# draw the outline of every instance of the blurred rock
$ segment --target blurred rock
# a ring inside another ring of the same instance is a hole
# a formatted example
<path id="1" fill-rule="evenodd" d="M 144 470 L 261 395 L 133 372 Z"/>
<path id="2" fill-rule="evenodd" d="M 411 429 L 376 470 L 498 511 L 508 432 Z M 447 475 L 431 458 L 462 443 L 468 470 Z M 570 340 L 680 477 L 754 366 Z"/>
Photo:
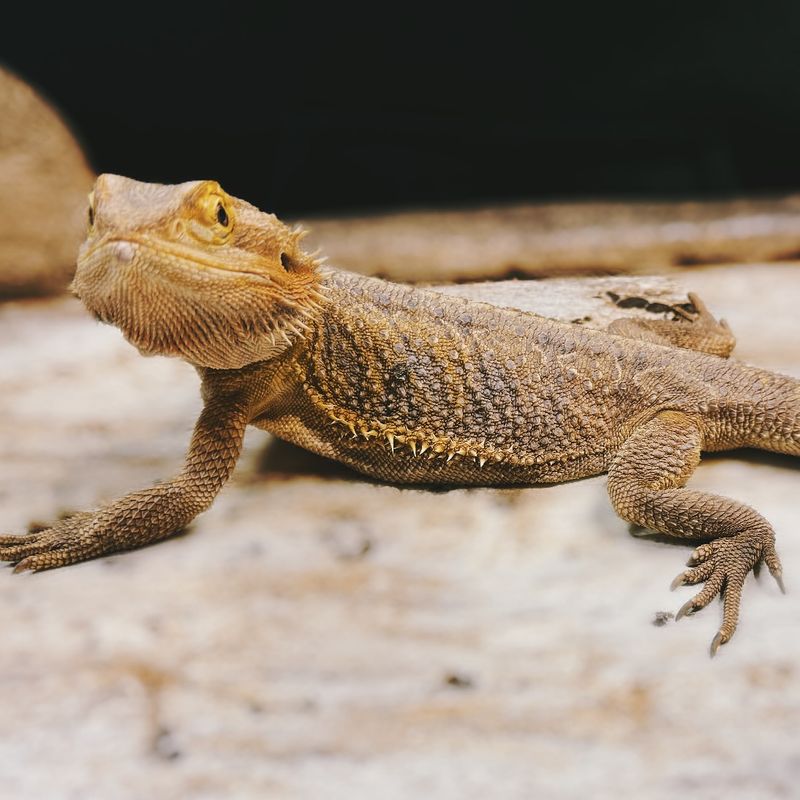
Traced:
<path id="1" fill-rule="evenodd" d="M 24 81 L 0 67 L 0 183 L 3 187 L 0 197 L 0 298 L 64 292 L 74 270 L 77 250 L 85 231 L 86 196 L 92 185 L 94 176 L 77 142 L 55 110 Z"/>
<path id="2" fill-rule="evenodd" d="M 800 195 L 770 199 L 748 199 L 713 202 L 597 202 L 524 205 L 468 210 L 407 212 L 372 216 L 308 220 L 302 223 L 312 231 L 306 243 L 321 249 L 338 267 L 403 281 L 454 281 L 525 277 L 544 277 L 568 274 L 653 273 L 675 268 L 704 264 L 780 261 L 795 258 L 800 254 Z"/>

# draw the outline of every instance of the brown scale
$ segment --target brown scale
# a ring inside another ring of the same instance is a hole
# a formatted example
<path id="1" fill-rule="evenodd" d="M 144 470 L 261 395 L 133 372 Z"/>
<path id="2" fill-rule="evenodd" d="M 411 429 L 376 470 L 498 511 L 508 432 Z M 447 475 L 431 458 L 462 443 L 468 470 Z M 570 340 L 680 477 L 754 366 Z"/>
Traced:
<path id="1" fill-rule="evenodd" d="M 577 407 L 599 411 L 593 423 L 594 431 L 609 426 L 602 390 L 578 369 L 577 342 L 584 332 L 547 334 L 535 330 L 535 317 L 507 310 L 498 318 L 494 309 L 477 306 L 466 312 L 464 301 L 396 286 L 390 292 L 382 287 L 371 302 L 370 280 L 347 275 L 345 285 L 337 273 L 326 285 L 327 300 L 340 311 L 316 330 L 308 343 L 307 383 L 332 419 L 375 440 L 374 447 L 407 443 L 411 453 L 430 450 L 433 456 L 470 458 L 479 465 L 494 460 L 522 467 L 562 460 L 568 448 L 563 443 L 578 443 L 590 438 L 587 415 L 570 410 Z M 540 340 L 549 343 L 551 335 L 554 353 L 543 350 Z M 595 376 L 600 373 L 599 353 L 593 360 Z M 361 298 L 358 306 L 348 298 Z M 527 481 L 538 479 L 528 473 Z"/>

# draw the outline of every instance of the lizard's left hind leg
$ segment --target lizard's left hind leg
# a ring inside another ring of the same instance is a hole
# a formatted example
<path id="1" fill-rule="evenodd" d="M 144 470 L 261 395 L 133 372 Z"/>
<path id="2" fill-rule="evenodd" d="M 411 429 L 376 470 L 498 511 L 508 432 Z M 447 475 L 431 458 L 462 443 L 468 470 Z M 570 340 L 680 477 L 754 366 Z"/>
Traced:
<path id="1" fill-rule="evenodd" d="M 686 311 L 680 306 L 675 306 L 674 311 L 681 318 L 676 320 L 653 320 L 625 317 L 612 321 L 607 328 L 607 332 L 637 340 L 698 351 L 727 358 L 734 348 L 736 340 L 725 320 L 717 321 L 697 294 L 691 293 L 687 296 L 695 310 L 693 314 Z"/>
<path id="2" fill-rule="evenodd" d="M 618 450 L 609 469 L 608 491 L 614 508 L 623 519 L 669 535 L 702 541 L 690 557 L 690 568 L 677 577 L 672 586 L 705 582 L 703 589 L 685 604 L 677 614 L 677 618 L 701 609 L 719 594 L 724 602 L 722 624 L 711 645 L 712 654 L 733 635 L 737 624 L 742 588 L 748 573 L 763 561 L 782 588 L 781 565 L 775 549 L 774 533 L 769 523 L 750 507 L 731 499 L 683 487 L 699 463 L 703 437 L 699 422 L 689 416 L 676 412 L 663 412 L 635 430 Z"/>

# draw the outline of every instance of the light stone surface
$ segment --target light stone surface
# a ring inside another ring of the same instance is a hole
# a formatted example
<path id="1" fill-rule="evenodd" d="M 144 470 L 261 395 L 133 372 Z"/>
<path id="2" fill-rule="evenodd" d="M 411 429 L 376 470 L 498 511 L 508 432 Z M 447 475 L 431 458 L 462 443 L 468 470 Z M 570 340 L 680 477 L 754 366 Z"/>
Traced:
<path id="1" fill-rule="evenodd" d="M 692 484 L 735 496 L 757 507 L 776 527 L 789 593 L 783 598 L 767 575 L 746 585 L 742 621 L 735 639 L 712 661 L 706 652 L 721 615 L 716 604 L 696 617 L 655 627 L 654 612 L 677 609 L 692 590 L 668 591 L 690 548 L 634 538 L 609 507 L 603 477 L 545 488 L 432 492 L 380 486 L 252 430 L 234 479 L 186 535 L 143 550 L 34 576 L 0 572 L 0 692 L 0 797 L 21 800 L 177 798 L 587 798 L 791 798 L 800 780 L 800 552 L 797 460 L 744 452 L 705 459 Z M 68 508 L 90 507 L 177 470 L 199 403 L 196 375 L 180 361 L 141 358 L 114 329 L 96 324 L 73 299 L 0 305 L 0 530 L 15 532 Z M 739 336 L 738 358 L 800 376 L 800 269 L 789 265 L 714 267 L 680 275 Z"/>

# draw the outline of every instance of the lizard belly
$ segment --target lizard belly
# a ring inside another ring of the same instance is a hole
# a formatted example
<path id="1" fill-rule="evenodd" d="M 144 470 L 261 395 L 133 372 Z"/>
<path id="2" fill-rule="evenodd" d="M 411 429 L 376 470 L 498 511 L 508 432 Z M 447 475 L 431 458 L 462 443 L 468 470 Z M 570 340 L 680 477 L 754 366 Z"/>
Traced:
<path id="1" fill-rule="evenodd" d="M 395 443 L 394 450 L 383 444 L 364 444 L 353 441 L 347 443 L 346 438 L 338 444 L 336 458 L 362 473 L 377 479 L 400 484 L 481 486 L 526 485 L 560 482 L 599 474 L 607 470 L 609 454 L 605 452 L 589 454 L 536 464 L 517 463 L 510 458 L 503 462 L 481 461 L 481 456 L 440 454 L 416 453 L 408 445 Z"/>
<path id="2" fill-rule="evenodd" d="M 604 444 L 594 450 L 563 452 L 551 455 L 541 451 L 537 454 L 514 451 L 513 447 L 502 450 L 476 442 L 462 441 L 426 443 L 423 438 L 404 432 L 395 424 L 374 424 L 369 428 L 349 422 L 342 416 L 332 419 L 322 416 L 303 402 L 294 402 L 292 414 L 264 412 L 251 423 L 267 431 L 279 438 L 346 465 L 361 473 L 383 481 L 404 484 L 491 486 L 550 483 L 596 475 L 605 472 L 615 449 Z"/>

